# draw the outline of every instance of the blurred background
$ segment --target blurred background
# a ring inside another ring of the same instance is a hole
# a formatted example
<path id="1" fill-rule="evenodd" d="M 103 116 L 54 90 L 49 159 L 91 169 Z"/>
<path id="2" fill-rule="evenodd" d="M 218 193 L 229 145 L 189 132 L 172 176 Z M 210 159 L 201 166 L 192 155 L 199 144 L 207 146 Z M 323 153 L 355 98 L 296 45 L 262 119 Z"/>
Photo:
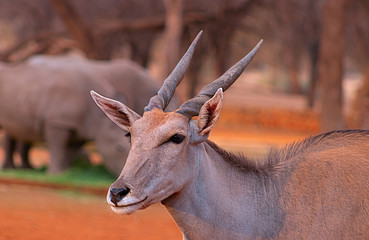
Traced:
<path id="1" fill-rule="evenodd" d="M 28 64 L 30 59 L 36 55 L 69 56 L 80 59 L 89 59 L 108 63 L 118 59 L 126 59 L 140 65 L 159 85 L 172 70 L 200 29 L 204 31 L 184 80 L 176 91 L 181 102 L 192 97 L 206 84 L 214 80 L 251 50 L 260 39 L 265 39 L 261 49 L 239 80 L 225 94 L 224 106 L 219 122 L 209 138 L 229 150 L 240 151 L 255 158 L 262 158 L 272 146 L 281 147 L 290 142 L 297 141 L 311 135 L 336 129 L 355 128 L 367 128 L 369 111 L 369 0 L 363 0 L 197 0 L 32 0 L 1 0 L 0 5 L 0 60 L 4 66 L 13 67 Z M 85 147 L 95 167 L 86 166 L 82 163 L 80 169 L 63 176 L 68 179 L 83 175 L 84 169 L 92 170 L 86 181 L 65 182 L 40 170 L 10 172 L 4 169 L 0 174 L 0 239 L 40 239 L 48 237 L 55 239 L 79 239 L 83 237 L 90 239 L 112 239 L 124 237 L 128 239 L 180 239 L 179 231 L 163 207 L 156 205 L 133 216 L 116 216 L 110 212 L 102 196 L 115 177 L 103 172 L 102 181 L 92 186 L 88 184 L 99 170 L 95 165 L 104 161 L 92 141 Z M 30 153 L 30 162 L 37 169 L 49 163 L 50 156 L 44 143 L 36 143 Z M 20 88 L 29 88 L 35 83 L 29 80 Z M 0 162 L 4 159 L 5 154 L 3 150 L 0 155 Z M 0 79 L 0 88 L 8 84 Z M 16 166 L 22 161 L 16 154 Z M 131 88 L 140 88 L 143 84 L 139 83 Z M 1 129 L 1 137 L 7 129 Z M 88 191 L 88 196 L 81 193 Z"/>

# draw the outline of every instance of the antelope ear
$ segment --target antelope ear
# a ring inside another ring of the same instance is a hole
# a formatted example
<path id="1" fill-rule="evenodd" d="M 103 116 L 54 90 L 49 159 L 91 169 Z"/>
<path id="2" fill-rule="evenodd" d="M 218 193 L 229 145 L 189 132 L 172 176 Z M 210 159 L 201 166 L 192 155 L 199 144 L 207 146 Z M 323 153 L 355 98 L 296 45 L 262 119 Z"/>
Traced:
<path id="1" fill-rule="evenodd" d="M 221 109 L 222 108 L 223 98 L 223 93 L 222 88 L 219 88 L 213 97 L 209 100 L 201 107 L 197 121 L 197 125 L 199 132 L 199 133 L 204 134 L 202 135 L 208 134 L 219 118 Z"/>
<path id="2" fill-rule="evenodd" d="M 195 121 L 195 128 L 192 135 L 192 142 L 201 142 L 206 140 L 211 130 L 216 123 L 219 118 L 221 109 L 222 108 L 223 98 L 223 92 L 221 88 L 219 88 L 213 97 L 204 104 L 201 108 L 198 117 Z"/>
<path id="3" fill-rule="evenodd" d="M 90 93 L 92 97 L 95 102 L 108 117 L 116 124 L 121 128 L 127 131 L 128 131 L 129 127 L 133 124 L 133 122 L 140 118 L 140 115 L 139 115 L 129 108 L 122 103 L 118 101 L 104 97 L 100 95 L 93 91 L 90 92 Z"/>

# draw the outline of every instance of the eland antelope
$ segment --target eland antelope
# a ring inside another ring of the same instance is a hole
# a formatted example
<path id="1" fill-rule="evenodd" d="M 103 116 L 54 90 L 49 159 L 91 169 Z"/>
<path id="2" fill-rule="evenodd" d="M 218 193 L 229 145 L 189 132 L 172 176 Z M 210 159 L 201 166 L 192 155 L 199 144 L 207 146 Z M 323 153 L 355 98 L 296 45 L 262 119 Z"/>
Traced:
<path id="1" fill-rule="evenodd" d="M 257 51 L 261 42 L 245 57 L 219 78 L 202 89 L 198 95 L 182 104 L 176 111 L 170 112 L 163 111 L 181 80 L 188 65 L 199 37 L 200 33 L 158 92 L 149 102 L 142 117 L 120 102 L 103 97 L 92 91 L 92 96 L 97 104 L 113 122 L 126 131 L 131 141 L 131 147 L 126 164 L 117 180 L 111 185 L 106 199 L 114 212 L 124 214 L 131 214 L 152 204 L 160 202 L 167 208 L 183 233 L 185 239 L 341 239 L 369 239 L 369 131 L 361 130 L 336 131 L 322 134 L 288 146 L 279 151 L 272 150 L 264 161 L 255 161 L 246 157 L 229 153 L 207 139 L 219 117 L 223 99 L 223 92 L 238 78 Z"/>

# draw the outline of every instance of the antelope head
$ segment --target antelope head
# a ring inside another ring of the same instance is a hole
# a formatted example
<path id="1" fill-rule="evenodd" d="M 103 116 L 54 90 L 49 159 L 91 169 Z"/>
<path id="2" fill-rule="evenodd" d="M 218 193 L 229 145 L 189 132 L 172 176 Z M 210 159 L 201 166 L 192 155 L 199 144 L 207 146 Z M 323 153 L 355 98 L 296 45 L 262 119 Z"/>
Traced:
<path id="1" fill-rule="evenodd" d="M 116 213 L 131 214 L 137 210 L 142 209 L 154 203 L 162 201 L 174 194 L 180 192 L 191 180 L 196 159 L 187 157 L 194 148 L 206 140 L 210 131 L 218 119 L 222 105 L 223 93 L 240 75 L 256 53 L 262 41 L 246 56 L 220 77 L 202 89 L 199 94 L 184 103 L 175 112 L 164 112 L 165 108 L 171 99 L 177 86 L 183 77 L 193 54 L 196 44 L 203 32 L 200 32 L 173 71 L 164 82 L 162 87 L 155 96 L 151 98 L 142 117 L 120 102 L 106 98 L 92 91 L 91 94 L 94 100 L 110 119 L 120 127 L 128 132 L 126 136 L 131 139 L 131 148 L 125 165 L 118 179 L 111 185 L 107 197 L 107 202 Z"/>

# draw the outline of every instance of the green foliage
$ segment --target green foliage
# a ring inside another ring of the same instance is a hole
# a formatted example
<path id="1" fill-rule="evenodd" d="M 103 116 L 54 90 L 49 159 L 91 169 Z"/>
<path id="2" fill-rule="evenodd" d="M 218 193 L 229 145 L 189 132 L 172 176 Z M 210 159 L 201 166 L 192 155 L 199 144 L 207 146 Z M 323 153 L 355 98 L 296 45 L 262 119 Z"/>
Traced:
<path id="1" fill-rule="evenodd" d="M 117 178 L 107 171 L 103 165 L 92 165 L 86 162 L 77 161 L 71 168 L 64 172 L 60 174 L 52 175 L 47 174 L 47 167 L 42 167 L 38 169 L 3 169 L 0 173 L 0 178 L 13 178 L 32 181 L 38 182 L 58 184 L 64 185 L 63 184 L 75 186 L 80 187 L 84 186 L 89 187 L 107 187 Z"/>

